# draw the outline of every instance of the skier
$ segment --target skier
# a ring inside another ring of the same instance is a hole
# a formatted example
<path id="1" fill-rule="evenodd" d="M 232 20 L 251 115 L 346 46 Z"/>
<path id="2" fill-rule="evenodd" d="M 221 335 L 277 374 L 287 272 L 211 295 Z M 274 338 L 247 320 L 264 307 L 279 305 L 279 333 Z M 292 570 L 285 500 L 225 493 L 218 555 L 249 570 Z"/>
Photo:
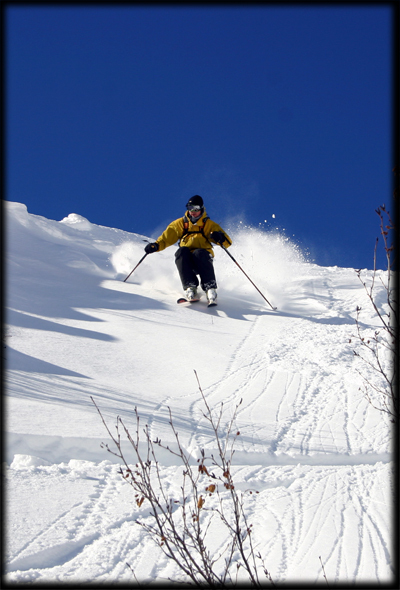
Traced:
<path id="1" fill-rule="evenodd" d="M 186 205 L 187 210 L 184 217 L 171 222 L 159 238 L 155 242 L 147 244 L 144 251 L 148 254 L 163 250 L 179 241 L 179 247 L 175 254 L 175 262 L 178 269 L 186 299 L 190 301 L 198 301 L 197 289 L 199 285 L 199 274 L 201 287 L 206 293 L 209 304 L 216 304 L 217 295 L 216 291 L 217 285 L 213 264 L 214 251 L 211 243 L 220 244 L 227 248 L 232 244 L 231 240 L 221 227 L 207 216 L 202 197 L 198 195 L 193 195 Z"/>

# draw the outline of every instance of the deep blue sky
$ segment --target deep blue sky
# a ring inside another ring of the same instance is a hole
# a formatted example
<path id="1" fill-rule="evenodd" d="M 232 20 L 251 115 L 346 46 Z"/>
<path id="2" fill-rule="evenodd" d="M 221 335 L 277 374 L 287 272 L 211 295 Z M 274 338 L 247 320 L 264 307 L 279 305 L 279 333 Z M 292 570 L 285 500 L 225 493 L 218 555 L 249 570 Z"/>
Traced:
<path id="1" fill-rule="evenodd" d="M 393 181 L 392 129 L 393 125 L 392 8 L 385 4 L 258 5 L 195 6 L 83 5 L 9 5 L 5 8 L 6 58 L 6 199 L 26 203 L 29 212 L 58 220 L 74 212 L 94 223 L 156 237 L 170 221 L 182 215 L 188 198 L 196 193 L 203 196 L 209 215 L 227 229 L 231 218 L 269 229 L 277 227 L 309 250 L 316 264 L 371 269 L 375 239 L 379 234 L 379 220 L 374 210 L 383 203 L 391 205 Z"/>

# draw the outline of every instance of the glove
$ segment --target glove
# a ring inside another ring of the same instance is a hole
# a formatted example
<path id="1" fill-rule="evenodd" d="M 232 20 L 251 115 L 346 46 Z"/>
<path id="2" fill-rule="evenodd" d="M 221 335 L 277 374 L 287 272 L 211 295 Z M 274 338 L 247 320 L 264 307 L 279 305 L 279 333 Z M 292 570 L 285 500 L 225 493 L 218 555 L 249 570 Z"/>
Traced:
<path id="1" fill-rule="evenodd" d="M 150 243 L 146 245 L 144 249 L 147 255 L 158 251 L 159 249 L 159 244 L 156 242 L 152 243 Z"/>
<path id="2" fill-rule="evenodd" d="M 222 245 L 223 243 L 226 239 L 225 234 L 221 231 L 215 231 L 211 233 L 210 236 L 215 242 Z"/>

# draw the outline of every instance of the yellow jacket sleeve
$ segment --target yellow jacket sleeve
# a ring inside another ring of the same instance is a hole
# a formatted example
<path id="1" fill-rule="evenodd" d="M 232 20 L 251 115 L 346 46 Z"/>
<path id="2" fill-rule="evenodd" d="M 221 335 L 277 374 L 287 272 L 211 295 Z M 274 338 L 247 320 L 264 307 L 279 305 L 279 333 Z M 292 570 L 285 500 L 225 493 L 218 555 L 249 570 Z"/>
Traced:
<path id="1" fill-rule="evenodd" d="M 176 243 L 182 236 L 184 229 L 182 218 L 180 218 L 170 223 L 166 229 L 156 241 L 159 246 L 159 251 L 163 250 L 168 247 Z"/>

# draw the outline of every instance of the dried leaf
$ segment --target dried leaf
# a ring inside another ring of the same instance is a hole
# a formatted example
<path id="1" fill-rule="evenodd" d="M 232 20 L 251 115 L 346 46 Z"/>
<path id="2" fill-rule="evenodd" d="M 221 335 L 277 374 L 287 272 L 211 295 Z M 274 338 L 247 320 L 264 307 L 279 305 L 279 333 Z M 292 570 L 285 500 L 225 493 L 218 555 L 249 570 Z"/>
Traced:
<path id="1" fill-rule="evenodd" d="M 198 509 L 201 509 L 205 502 L 204 498 L 201 495 L 198 501 L 198 504 L 197 505 Z"/>
<path id="2" fill-rule="evenodd" d="M 205 467 L 202 463 L 200 466 L 199 464 L 199 472 L 204 474 L 204 473 L 209 476 L 208 469 L 207 471 L 206 465 Z"/>
<path id="3" fill-rule="evenodd" d="M 209 493 L 213 493 L 214 492 L 216 488 L 215 484 L 210 484 L 210 485 L 206 487 L 206 491 L 211 492 Z"/>

